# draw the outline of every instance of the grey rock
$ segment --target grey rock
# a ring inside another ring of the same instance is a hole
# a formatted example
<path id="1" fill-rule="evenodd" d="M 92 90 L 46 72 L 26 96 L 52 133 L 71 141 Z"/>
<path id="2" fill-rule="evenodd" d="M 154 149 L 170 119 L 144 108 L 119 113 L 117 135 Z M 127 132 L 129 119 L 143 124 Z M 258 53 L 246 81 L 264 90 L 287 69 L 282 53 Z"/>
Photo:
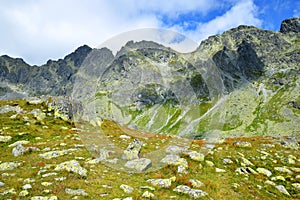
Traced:
<path id="1" fill-rule="evenodd" d="M 237 141 L 233 143 L 234 146 L 241 147 L 252 147 L 251 143 L 249 142 L 243 142 Z"/>
<path id="2" fill-rule="evenodd" d="M 272 173 L 271 171 L 264 168 L 257 168 L 256 170 L 257 172 L 265 175 L 269 177 L 273 174 Z"/>
<path id="3" fill-rule="evenodd" d="M 290 194 L 289 193 L 283 185 L 279 185 L 275 186 L 280 192 L 286 195 L 290 196 Z"/>
<path id="4" fill-rule="evenodd" d="M 189 187 L 185 185 L 180 185 L 178 186 L 174 189 L 172 190 L 175 192 L 186 194 L 188 194 L 191 198 L 196 199 L 201 198 L 208 195 L 207 193 L 201 190 L 197 189 L 192 189 Z"/>
<path id="5" fill-rule="evenodd" d="M 5 184 L 6 183 L 0 182 L 0 187 L 3 187 Z"/>
<path id="6" fill-rule="evenodd" d="M 122 156 L 123 159 L 129 160 L 138 159 L 140 156 L 140 151 L 142 147 L 142 142 L 139 140 L 138 139 L 134 139 L 124 151 L 124 154 Z"/>
<path id="7" fill-rule="evenodd" d="M 144 158 L 139 158 L 141 159 L 137 159 L 131 160 L 126 162 L 125 166 L 129 168 L 133 169 L 139 172 L 141 172 L 147 170 L 150 166 L 151 168 L 152 163 L 150 159 Z"/>
<path id="8" fill-rule="evenodd" d="M 128 194 L 133 192 L 134 188 L 130 186 L 123 184 L 119 187 L 126 193 L 128 193 Z"/>
<path id="9" fill-rule="evenodd" d="M 178 146 L 172 145 L 174 146 L 168 146 L 166 149 L 166 153 L 171 154 L 172 154 L 176 155 L 181 154 L 187 150 L 186 148 Z"/>
<path id="10" fill-rule="evenodd" d="M 85 190 L 81 189 L 76 189 L 76 190 L 68 188 L 66 188 L 65 191 L 67 194 L 73 195 L 88 196 L 88 195 Z"/>
<path id="11" fill-rule="evenodd" d="M 280 144 L 284 147 L 286 148 L 298 150 L 299 146 L 298 142 L 297 142 L 296 138 L 289 138 L 291 139 L 281 141 Z"/>

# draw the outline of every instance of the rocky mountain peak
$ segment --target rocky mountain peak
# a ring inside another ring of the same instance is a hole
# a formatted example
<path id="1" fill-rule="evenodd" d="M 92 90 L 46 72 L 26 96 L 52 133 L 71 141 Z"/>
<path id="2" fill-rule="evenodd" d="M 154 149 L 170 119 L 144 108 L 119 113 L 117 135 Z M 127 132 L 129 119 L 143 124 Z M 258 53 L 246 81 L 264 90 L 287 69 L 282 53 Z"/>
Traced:
<path id="1" fill-rule="evenodd" d="M 298 33 L 300 32 L 300 18 L 288 18 L 290 19 L 286 19 L 281 23 L 280 32 L 283 33 L 287 33 L 291 32 Z"/>

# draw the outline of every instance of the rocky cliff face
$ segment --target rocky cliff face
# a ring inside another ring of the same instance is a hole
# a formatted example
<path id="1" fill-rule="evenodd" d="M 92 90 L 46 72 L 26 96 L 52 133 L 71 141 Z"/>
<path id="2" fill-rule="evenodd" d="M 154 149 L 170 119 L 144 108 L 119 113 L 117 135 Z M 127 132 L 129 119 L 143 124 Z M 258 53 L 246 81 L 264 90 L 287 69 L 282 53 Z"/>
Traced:
<path id="1" fill-rule="evenodd" d="M 109 49 L 92 49 L 87 46 L 80 47 L 73 53 L 57 61 L 48 61 L 44 66 L 30 66 L 21 59 L 13 59 L 7 56 L 0 56 L 0 94 L 2 99 L 41 95 L 68 95 L 83 105 L 76 115 L 85 119 L 96 122 L 104 118 L 108 118 L 123 124 L 127 124 L 140 129 L 160 133 L 169 133 L 195 137 L 202 137 L 215 131 L 219 133 L 230 135 L 237 135 L 254 134 L 259 135 L 290 134 L 299 134 L 300 127 L 299 112 L 300 99 L 299 94 L 300 28 L 300 18 L 293 18 L 282 21 L 280 32 L 263 30 L 250 26 L 240 26 L 218 35 L 212 36 L 202 42 L 195 52 L 183 54 L 150 41 L 129 42 L 114 56 Z"/>

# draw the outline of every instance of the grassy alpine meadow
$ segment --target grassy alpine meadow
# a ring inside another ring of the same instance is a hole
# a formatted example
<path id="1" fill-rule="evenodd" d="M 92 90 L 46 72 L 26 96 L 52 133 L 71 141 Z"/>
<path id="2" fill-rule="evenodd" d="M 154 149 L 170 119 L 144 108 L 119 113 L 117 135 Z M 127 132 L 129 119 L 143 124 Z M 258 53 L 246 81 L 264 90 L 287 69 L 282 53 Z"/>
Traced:
<path id="1" fill-rule="evenodd" d="M 156 170 L 137 173 L 132 173 L 124 167 L 119 170 L 106 165 L 109 159 L 98 159 L 99 154 L 88 151 L 82 139 L 84 132 L 77 127 L 70 121 L 66 121 L 56 117 L 54 111 L 48 109 L 46 103 L 33 104 L 25 100 L 0 101 L 0 199 L 156 199 L 300 199 L 300 167 L 299 136 L 281 138 L 257 136 L 242 138 L 228 138 L 217 143 L 208 149 L 205 140 L 191 140 L 188 150 L 172 144 L 174 149 L 180 149 L 179 153 L 170 153 L 172 159 L 164 166 Z M 140 152 L 140 158 L 150 152 L 170 147 L 172 136 L 147 133 L 125 127 L 121 127 L 114 122 L 106 120 L 100 125 L 104 135 L 113 145 L 124 151 L 136 138 L 143 142 Z"/>

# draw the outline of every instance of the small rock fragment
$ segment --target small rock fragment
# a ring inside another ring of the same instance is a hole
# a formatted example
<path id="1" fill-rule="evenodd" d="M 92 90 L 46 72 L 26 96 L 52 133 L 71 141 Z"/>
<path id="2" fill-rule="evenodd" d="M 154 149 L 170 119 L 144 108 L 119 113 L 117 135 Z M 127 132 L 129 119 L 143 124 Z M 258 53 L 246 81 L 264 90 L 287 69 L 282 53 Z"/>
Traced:
<path id="1" fill-rule="evenodd" d="M 190 179 L 189 182 L 191 183 L 192 187 L 196 188 L 200 188 L 204 186 L 204 185 L 205 184 L 200 181 L 196 179 Z"/>
<path id="2" fill-rule="evenodd" d="M 286 195 L 290 196 L 290 195 L 286 189 L 283 185 L 279 185 L 275 186 L 280 192 Z"/>
<path id="3" fill-rule="evenodd" d="M 145 191 L 142 195 L 143 198 L 147 198 L 151 199 L 154 198 L 154 194 L 148 191 Z"/>
<path id="4" fill-rule="evenodd" d="M 133 188 L 133 187 L 123 184 L 119 187 L 124 191 L 124 192 L 129 194 L 132 193 L 134 189 Z"/>
<path id="5" fill-rule="evenodd" d="M 237 141 L 233 143 L 234 146 L 247 148 L 252 147 L 251 143 L 249 142 L 248 142 Z"/>
<path id="6" fill-rule="evenodd" d="M 67 194 L 74 195 L 88 196 L 88 195 L 85 190 L 81 189 L 74 190 L 69 188 L 66 188 L 65 191 Z"/>
<path id="7" fill-rule="evenodd" d="M 72 161 L 67 161 L 60 164 L 56 166 L 55 171 L 64 171 L 64 170 L 69 172 L 73 172 L 82 176 L 87 176 L 87 170 L 84 168 L 80 166 L 79 162 L 75 160 L 70 160 Z"/>
<path id="8" fill-rule="evenodd" d="M 269 177 L 272 175 L 272 172 L 264 168 L 257 168 L 256 170 L 257 172 L 265 175 Z"/>

